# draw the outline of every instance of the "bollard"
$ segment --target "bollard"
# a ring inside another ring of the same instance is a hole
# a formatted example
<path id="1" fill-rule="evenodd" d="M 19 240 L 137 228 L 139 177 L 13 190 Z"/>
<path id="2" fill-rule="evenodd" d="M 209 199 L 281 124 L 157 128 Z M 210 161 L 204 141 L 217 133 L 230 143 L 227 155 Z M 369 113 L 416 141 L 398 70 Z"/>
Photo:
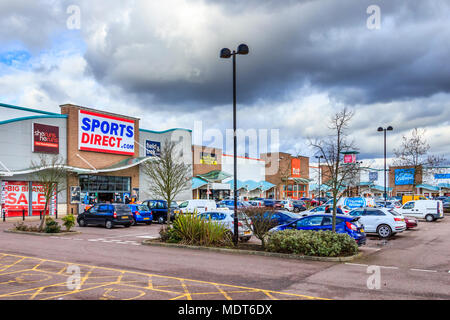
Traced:
<path id="1" fill-rule="evenodd" d="M 73 216 L 73 206 L 71 209 L 71 213 Z"/>
<path id="2" fill-rule="evenodd" d="M 25 221 L 25 210 L 23 209 L 22 211 L 23 221 Z"/>
<path id="3" fill-rule="evenodd" d="M 42 211 L 40 211 L 40 220 L 42 220 Z"/>
<path id="4" fill-rule="evenodd" d="M 58 219 L 58 210 L 55 210 L 55 218 Z"/>
<path id="5" fill-rule="evenodd" d="M 3 216 L 3 222 L 5 222 L 6 215 L 5 210 L 2 210 Z"/>

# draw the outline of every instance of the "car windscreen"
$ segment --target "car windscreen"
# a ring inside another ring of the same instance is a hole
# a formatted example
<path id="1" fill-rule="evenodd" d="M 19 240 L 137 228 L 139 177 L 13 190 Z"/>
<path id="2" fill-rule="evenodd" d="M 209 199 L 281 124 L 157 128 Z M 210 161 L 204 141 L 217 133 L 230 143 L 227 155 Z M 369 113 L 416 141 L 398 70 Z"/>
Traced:
<path id="1" fill-rule="evenodd" d="M 283 215 L 284 214 L 290 217 L 291 218 L 297 219 L 300 217 L 296 214 L 291 212 L 285 211 L 283 211 Z"/>
<path id="2" fill-rule="evenodd" d="M 137 210 L 140 211 L 150 211 L 150 210 L 147 205 L 137 205 Z"/>
<path id="3" fill-rule="evenodd" d="M 390 212 L 390 213 L 395 216 L 401 216 L 401 214 L 396 211 L 392 209 L 388 211 Z"/>
<path id="4" fill-rule="evenodd" d="M 115 211 L 119 214 L 127 214 L 131 212 L 131 210 L 129 206 L 125 204 L 115 204 L 114 207 Z"/>

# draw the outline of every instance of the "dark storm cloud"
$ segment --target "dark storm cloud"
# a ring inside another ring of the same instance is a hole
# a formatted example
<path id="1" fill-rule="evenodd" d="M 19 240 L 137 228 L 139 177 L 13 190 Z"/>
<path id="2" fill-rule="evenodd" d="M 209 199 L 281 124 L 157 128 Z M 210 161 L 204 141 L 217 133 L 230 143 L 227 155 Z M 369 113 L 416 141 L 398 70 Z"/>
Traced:
<path id="1" fill-rule="evenodd" d="M 365 26 L 368 15 L 366 10 L 374 1 L 252 1 L 248 2 L 226 1 L 206 1 L 207 10 L 217 10 L 223 19 L 214 21 L 218 14 L 205 17 L 198 34 L 180 31 L 172 38 L 158 34 L 158 26 L 147 21 L 153 19 L 138 8 L 131 8 L 128 13 L 130 20 L 126 25 L 122 21 L 106 23 L 103 51 L 99 51 L 97 46 L 88 47 L 86 58 L 92 72 L 100 82 L 117 85 L 145 100 L 195 108 L 228 103 L 231 97 L 231 60 L 227 61 L 218 57 L 221 48 L 227 46 L 233 49 L 242 41 L 250 46 L 250 56 L 238 56 L 239 103 L 251 104 L 260 99 L 282 100 L 287 93 L 306 84 L 328 91 L 337 99 L 349 104 L 382 102 L 430 95 L 450 91 L 449 65 L 441 63 L 450 53 L 450 30 L 447 25 L 450 6 L 447 2 L 376 1 L 381 9 L 381 30 L 370 30 Z M 183 50 L 192 46 L 191 39 L 203 36 L 197 43 L 197 51 Z M 175 70 L 168 66 L 162 69 L 157 68 L 164 59 L 181 70 Z M 177 26 L 176 18 L 169 15 L 162 18 L 172 21 Z"/>

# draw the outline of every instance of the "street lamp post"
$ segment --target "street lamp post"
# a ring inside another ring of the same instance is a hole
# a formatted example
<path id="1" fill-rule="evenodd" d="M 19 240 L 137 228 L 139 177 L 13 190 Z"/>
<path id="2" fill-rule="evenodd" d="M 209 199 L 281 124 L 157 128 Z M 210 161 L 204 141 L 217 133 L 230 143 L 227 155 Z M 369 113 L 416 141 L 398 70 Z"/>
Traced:
<path id="1" fill-rule="evenodd" d="M 387 131 L 392 131 L 393 129 L 393 127 L 392 126 L 388 126 L 387 128 L 380 127 L 376 130 L 379 132 L 384 132 L 384 195 L 385 205 L 386 207 L 387 197 L 387 192 L 386 173 L 386 160 L 387 156 L 386 151 L 386 135 Z"/>
<path id="2" fill-rule="evenodd" d="M 323 160 L 324 156 L 322 155 L 318 156 L 316 156 L 314 157 L 318 159 L 319 176 L 319 186 L 318 184 L 319 197 L 321 197 L 321 172 L 320 161 L 321 157 Z M 320 205 L 320 201 L 319 199 L 319 203 Z"/>
<path id="3" fill-rule="evenodd" d="M 236 54 L 245 55 L 249 54 L 249 49 L 246 44 L 242 44 L 238 46 L 237 51 L 233 50 L 233 52 L 227 48 L 223 48 L 220 53 L 220 58 L 228 59 L 228 58 L 232 57 L 233 69 L 233 128 L 234 150 L 234 189 L 233 193 L 234 199 L 234 233 L 233 240 L 235 245 L 239 244 L 238 243 L 238 226 L 237 201 L 237 146 L 236 123 Z"/>

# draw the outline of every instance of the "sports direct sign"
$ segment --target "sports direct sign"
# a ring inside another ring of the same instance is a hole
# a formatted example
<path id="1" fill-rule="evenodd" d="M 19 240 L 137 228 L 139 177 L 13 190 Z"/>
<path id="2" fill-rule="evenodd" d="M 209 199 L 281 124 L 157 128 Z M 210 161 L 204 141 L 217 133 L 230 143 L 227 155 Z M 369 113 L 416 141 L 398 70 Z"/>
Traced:
<path id="1" fill-rule="evenodd" d="M 100 114 L 83 110 L 79 110 L 79 150 L 126 155 L 134 155 L 135 137 L 134 120 L 126 119 L 108 115 Z"/>

